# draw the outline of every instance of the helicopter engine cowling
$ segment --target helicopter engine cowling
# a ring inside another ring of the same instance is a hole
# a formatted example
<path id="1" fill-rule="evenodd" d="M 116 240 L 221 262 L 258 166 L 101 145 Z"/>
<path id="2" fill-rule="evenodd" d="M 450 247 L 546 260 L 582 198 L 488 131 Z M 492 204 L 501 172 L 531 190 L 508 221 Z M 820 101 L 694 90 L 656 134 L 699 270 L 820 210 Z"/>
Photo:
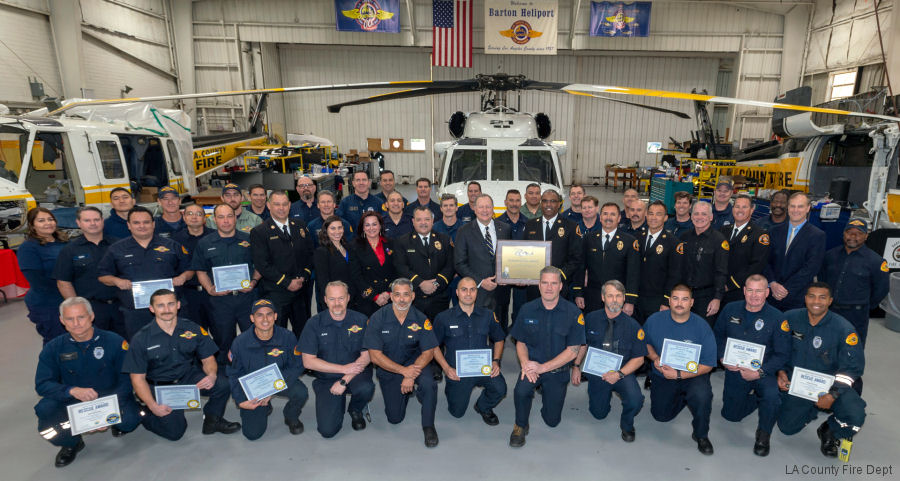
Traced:
<path id="1" fill-rule="evenodd" d="M 550 119 L 548 115 L 544 113 L 539 113 L 535 115 L 535 122 L 537 126 L 537 134 L 540 139 L 545 139 L 550 136 L 552 132 L 552 128 Z"/>
<path id="2" fill-rule="evenodd" d="M 467 117 L 463 112 L 457 111 L 451 115 L 448 124 L 448 128 L 450 133 L 453 138 L 459 138 L 463 136 L 465 129 L 466 121 Z"/>

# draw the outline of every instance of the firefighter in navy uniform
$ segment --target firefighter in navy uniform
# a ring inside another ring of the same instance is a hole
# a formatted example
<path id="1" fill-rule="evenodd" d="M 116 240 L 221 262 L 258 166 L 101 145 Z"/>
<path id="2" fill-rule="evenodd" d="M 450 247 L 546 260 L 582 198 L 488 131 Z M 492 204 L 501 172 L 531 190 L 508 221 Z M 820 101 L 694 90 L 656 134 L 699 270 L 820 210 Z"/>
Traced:
<path id="1" fill-rule="evenodd" d="M 635 438 L 634 417 L 640 412 L 645 399 L 635 378 L 635 373 L 644 363 L 644 358 L 648 352 L 644 340 L 645 334 L 636 321 L 622 311 L 625 301 L 625 287 L 618 280 L 610 280 L 603 285 L 604 309 L 589 313 L 585 318 L 586 345 L 581 347 L 572 369 L 571 381 L 573 385 L 578 386 L 582 378 L 582 364 L 587 355 L 587 349 L 591 347 L 623 356 L 622 364 L 618 370 L 606 372 L 601 376 L 586 374 L 588 381 L 589 410 L 596 419 L 603 420 L 610 412 L 610 401 L 613 391 L 620 396 L 622 403 L 622 413 L 620 419 L 621 438 L 626 442 L 633 442 Z"/>
<path id="2" fill-rule="evenodd" d="M 801 368 L 835 376 L 831 389 L 826 394 L 820 395 L 816 402 L 783 392 L 781 410 L 777 424 L 782 433 L 788 435 L 796 434 L 816 418 L 819 410 L 831 410 L 831 414 L 817 430 L 821 452 L 827 457 L 837 457 L 842 439 L 852 442 L 853 436 L 858 433 L 864 423 L 866 403 L 852 387 L 853 381 L 863 374 L 865 364 L 862 346 L 853 326 L 841 316 L 828 310 L 833 300 L 829 285 L 816 281 L 807 287 L 804 299 L 807 308 L 788 311 L 785 316 L 792 330 L 792 354 L 784 369 L 777 373 L 779 388 L 788 392 L 791 381 L 789 377 L 795 367 Z"/>
<path id="3" fill-rule="evenodd" d="M 290 203 L 286 193 L 278 190 L 270 194 L 267 205 L 272 217 L 250 231 L 254 267 L 261 275 L 259 295 L 276 304 L 278 326 L 286 327 L 289 320 L 295 336 L 299 336 L 307 319 L 306 297 L 302 287 L 310 282 L 312 267 L 313 244 L 304 222 L 298 218 L 288 218 Z"/>
<path id="4" fill-rule="evenodd" d="M 584 269 L 575 275 L 575 279 L 582 281 L 587 273 L 587 279 L 583 289 L 575 298 L 576 305 L 587 313 L 602 309 L 603 305 L 602 287 L 608 280 L 616 280 L 624 284 L 626 291 L 623 312 L 630 317 L 634 312 L 634 306 L 638 298 L 641 261 L 639 243 L 632 235 L 624 232 L 617 225 L 619 215 L 618 206 L 612 202 L 603 205 L 600 214 L 601 230 L 585 236 L 582 241 L 583 247 Z"/>
<path id="5" fill-rule="evenodd" d="M 712 204 L 705 202 L 697 202 L 692 208 L 692 221 L 695 229 L 686 232 L 680 237 L 681 242 L 676 248 L 676 252 L 680 257 L 679 266 L 680 280 L 693 290 L 693 303 L 691 311 L 706 319 L 711 328 L 721 307 L 721 301 L 724 295 L 728 269 L 728 258 L 730 245 L 723 235 L 712 227 Z"/>
<path id="6" fill-rule="evenodd" d="M 768 282 L 762 275 L 755 274 L 746 279 L 742 289 L 746 300 L 729 303 L 723 309 L 714 327 L 719 361 L 723 359 L 728 338 L 755 343 L 765 346 L 764 357 L 758 360 L 756 366 L 736 366 L 724 364 L 725 374 L 722 415 L 727 420 L 738 423 L 758 408 L 759 416 L 753 450 L 757 456 L 766 456 L 769 452 L 769 439 L 776 422 L 781 401 L 777 383 L 777 372 L 782 369 L 790 357 L 791 344 L 789 332 L 790 328 L 782 313 L 766 302 L 769 293 Z"/>
<path id="7" fill-rule="evenodd" d="M 300 435 L 305 428 L 299 419 L 301 411 L 309 396 L 307 388 L 299 378 L 304 370 L 300 352 L 296 350 L 296 338 L 290 331 L 275 325 L 277 314 L 274 309 L 274 304 L 265 299 L 260 299 L 253 303 L 249 316 L 254 327 L 235 338 L 228 354 L 229 363 L 226 368 L 232 395 L 240 410 L 243 435 L 250 440 L 257 440 L 266 432 L 268 417 L 272 410 L 271 403 L 272 395 L 261 399 L 249 399 L 240 384 L 239 378 L 272 364 L 277 365 L 282 375 L 283 390 L 275 395 L 289 398 L 283 409 L 284 421 L 292 435 Z"/>
<path id="8" fill-rule="evenodd" d="M 548 189 L 541 196 L 541 204 L 542 216 L 528 221 L 525 227 L 524 240 L 551 241 L 551 264 L 562 271 L 564 287 L 562 293 L 563 298 L 571 299 L 580 296 L 583 284 L 583 279 L 576 279 L 579 272 L 583 272 L 583 262 L 582 237 L 580 229 L 576 223 L 562 216 L 559 211 L 563 197 L 558 192 Z M 535 286 L 528 286 L 526 290 L 527 300 L 531 301 L 540 297 L 539 289 Z"/>
<path id="9" fill-rule="evenodd" d="M 68 466 L 85 446 L 81 435 L 72 435 L 68 422 L 67 406 L 75 403 L 89 401 L 115 394 L 118 399 L 120 423 L 110 427 L 113 437 L 119 437 L 134 430 L 140 422 L 139 408 L 134 400 L 130 379 L 120 370 L 129 344 L 116 333 L 93 328 L 94 315 L 89 301 L 82 297 L 70 297 L 60 305 L 60 320 L 67 331 L 46 344 L 40 354 L 35 379 L 35 389 L 41 399 L 34 408 L 38 419 L 38 429 L 41 436 L 52 444 L 61 448 L 56 457 L 55 463 L 56 467 Z"/>
<path id="10" fill-rule="evenodd" d="M 186 227 L 172 234 L 171 238 L 186 248 L 192 264 L 198 242 L 203 238 L 216 231 L 205 225 L 206 219 L 206 213 L 202 206 L 195 204 L 184 207 L 183 214 Z M 184 293 L 184 299 L 182 315 L 205 328 L 210 328 L 210 312 L 211 308 L 209 295 L 203 289 L 195 274 L 195 277 L 187 281 L 183 287 Z"/>
<path id="11" fill-rule="evenodd" d="M 666 214 L 666 208 L 664 203 L 660 201 L 654 201 L 648 207 L 648 214 L 647 218 L 648 230 L 639 240 L 641 261 L 639 279 L 641 280 L 638 291 L 636 311 L 634 318 L 642 325 L 650 315 L 661 310 L 668 309 L 668 294 L 674 286 L 680 274 L 678 270 L 678 257 L 676 250 L 679 241 L 670 231 L 664 230 L 660 222 L 665 222 Z"/>
<path id="12" fill-rule="evenodd" d="M 341 431 L 345 409 L 351 418 L 351 426 L 354 431 L 364 430 L 367 425 L 362 413 L 373 397 L 375 389 L 368 350 L 363 347 L 368 320 L 362 313 L 347 309 L 350 299 L 349 288 L 345 282 L 333 281 L 324 287 L 324 300 L 328 308 L 319 312 L 309 320 L 297 344 L 297 350 L 302 353 L 304 366 L 314 373 L 313 388 L 316 394 L 316 409 L 317 429 L 324 438 L 331 438 Z M 347 396 L 351 399 L 347 406 Z"/>
<path id="13" fill-rule="evenodd" d="M 453 245 L 448 235 L 439 233 L 433 231 L 433 215 L 428 206 L 417 206 L 412 210 L 414 231 L 395 240 L 394 265 L 397 277 L 409 278 L 414 287 L 415 297 L 414 306 L 421 311 L 430 319 L 434 319 L 437 314 L 448 309 L 450 299 L 448 287 L 455 274 L 454 264 Z"/>
<path id="14" fill-rule="evenodd" d="M 507 391 L 506 382 L 500 371 L 504 342 L 506 336 L 495 314 L 484 308 L 475 306 L 477 287 L 473 278 L 467 277 L 461 279 L 457 287 L 458 305 L 441 313 L 435 318 L 434 333 L 439 345 L 434 351 L 435 360 L 445 372 L 447 379 L 445 390 L 450 414 L 459 419 L 465 414 L 472 391 L 476 386 L 485 388 L 472 409 L 480 415 L 485 423 L 492 426 L 499 424 L 499 420 L 493 410 L 505 396 Z M 481 371 L 485 376 L 460 378 L 456 370 L 456 351 L 471 349 L 492 349 L 492 361 L 489 372 Z M 441 345 L 445 346 L 445 351 L 441 351 Z"/>
<path id="15" fill-rule="evenodd" d="M 762 274 L 768 262 L 769 254 L 769 236 L 764 230 L 750 220 L 755 207 L 751 197 L 745 194 L 739 194 L 735 199 L 732 208 L 733 224 L 726 225 L 719 230 L 729 243 L 728 264 L 728 276 L 725 287 L 725 293 L 722 301 L 723 305 L 744 299 L 743 287 L 745 280 L 753 274 Z"/>

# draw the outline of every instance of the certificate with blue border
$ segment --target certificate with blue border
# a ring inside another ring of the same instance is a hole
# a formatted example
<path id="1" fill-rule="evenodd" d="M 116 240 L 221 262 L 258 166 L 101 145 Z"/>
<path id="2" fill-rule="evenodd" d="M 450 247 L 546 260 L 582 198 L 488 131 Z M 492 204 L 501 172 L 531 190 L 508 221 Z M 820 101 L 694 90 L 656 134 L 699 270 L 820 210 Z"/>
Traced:
<path id="1" fill-rule="evenodd" d="M 76 435 L 113 425 L 117 424 L 121 422 L 121 413 L 119 408 L 117 395 L 108 395 L 110 396 L 101 397 L 92 401 L 77 403 L 67 406 L 69 418 L 70 428 L 72 435 Z"/>
<path id="2" fill-rule="evenodd" d="M 468 377 L 478 377 L 489 376 L 492 371 L 492 349 L 473 349 L 471 350 L 457 350 L 455 356 L 457 376 L 461 378 Z"/>
<path id="3" fill-rule="evenodd" d="M 238 378 L 239 382 L 248 400 L 257 400 L 266 398 L 286 389 L 287 387 L 286 382 L 277 364 L 273 363 L 262 368 Z"/>
<path id="4" fill-rule="evenodd" d="M 765 354 L 766 346 L 729 337 L 727 339 L 722 361 L 723 364 L 757 370 L 760 368 Z"/>
<path id="5" fill-rule="evenodd" d="M 151 295 L 158 290 L 162 289 L 166 289 L 174 291 L 173 279 L 163 279 L 132 282 L 133 303 L 135 309 L 143 309 L 148 308 Z"/>
<path id="6" fill-rule="evenodd" d="M 694 373 L 698 371 L 700 355 L 702 346 L 697 344 L 669 339 L 664 339 L 662 350 L 660 354 L 660 363 L 678 370 L 690 372 Z"/>
<path id="7" fill-rule="evenodd" d="M 812 401 L 817 402 L 820 396 L 827 395 L 835 380 L 835 376 L 830 375 L 815 371 L 801 368 L 795 366 L 790 381 L 788 394 Z"/>
<path id="8" fill-rule="evenodd" d="M 592 347 L 588 347 L 586 356 L 583 362 L 582 368 L 582 372 L 597 376 L 601 376 L 611 371 L 615 371 L 620 370 L 624 356 L 604 350 Z"/>
<path id="9" fill-rule="evenodd" d="M 222 292 L 239 290 L 249 288 L 251 284 L 250 272 L 248 264 L 240 264 L 236 265 L 231 265 L 215 267 L 212 268 L 212 276 L 216 292 Z"/>
<path id="10" fill-rule="evenodd" d="M 195 385 L 192 384 L 188 385 L 181 385 L 155 386 L 154 393 L 157 404 L 169 406 L 172 410 L 188 410 L 199 409 L 201 406 L 199 388 Z"/>

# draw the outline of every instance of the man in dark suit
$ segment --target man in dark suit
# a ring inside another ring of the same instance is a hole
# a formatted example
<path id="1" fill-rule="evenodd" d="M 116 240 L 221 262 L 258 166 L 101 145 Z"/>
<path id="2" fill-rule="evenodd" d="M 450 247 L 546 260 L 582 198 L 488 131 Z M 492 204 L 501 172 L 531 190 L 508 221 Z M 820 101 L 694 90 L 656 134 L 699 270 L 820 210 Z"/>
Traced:
<path id="1" fill-rule="evenodd" d="M 575 280 L 576 275 L 579 271 L 583 272 L 582 236 L 578 224 L 562 216 L 559 211 L 562 201 L 561 195 L 556 191 L 549 189 L 544 191 L 541 197 L 541 204 L 542 216 L 526 222 L 524 240 L 552 241 L 551 264 L 562 271 L 564 285 L 563 292 L 564 298 L 571 299 L 577 297 L 581 294 L 583 279 Z M 538 286 L 530 286 L 527 290 L 527 299 L 531 301 L 540 297 Z"/>
<path id="2" fill-rule="evenodd" d="M 676 283 L 679 276 L 676 249 L 679 242 L 672 232 L 663 228 L 667 215 L 667 208 L 663 202 L 658 200 L 651 203 L 648 208 L 647 221 L 648 228 L 638 240 L 640 249 L 641 264 L 639 277 L 640 281 L 636 309 L 634 318 L 642 325 L 650 315 L 664 309 L 668 309 L 668 294 Z"/>
<path id="3" fill-rule="evenodd" d="M 797 192 L 790 196 L 788 204 L 788 222 L 774 227 L 768 236 L 771 242 L 769 259 L 764 275 L 770 281 L 771 303 L 774 307 L 782 311 L 805 307 L 804 292 L 820 269 L 824 258 L 826 237 L 824 232 L 809 223 L 807 217 L 810 210 L 810 199 L 805 193 Z"/>
<path id="4" fill-rule="evenodd" d="M 582 292 L 575 297 L 575 304 L 587 314 L 603 308 L 603 286 L 607 281 L 616 280 L 622 283 L 625 287 L 623 311 L 627 316 L 632 316 L 638 295 L 640 280 L 640 252 L 638 240 L 618 227 L 619 213 L 618 205 L 610 202 L 602 206 L 600 215 L 601 229 L 583 237 L 584 266 L 576 275 L 577 282 L 585 284 Z M 588 276 L 585 282 L 585 272 Z"/>
<path id="5" fill-rule="evenodd" d="M 762 274 L 768 262 L 770 240 L 766 231 L 750 220 L 754 209 L 752 198 L 745 194 L 739 194 L 735 199 L 732 208 L 733 223 L 724 226 L 720 230 L 730 245 L 728 268 L 728 277 L 726 281 L 726 292 L 723 298 L 723 305 L 744 299 L 743 287 L 746 279 L 751 275 Z"/>
<path id="6" fill-rule="evenodd" d="M 462 277 L 471 277 L 476 281 L 478 288 L 476 303 L 477 307 L 484 307 L 494 311 L 496 306 L 495 293 L 498 286 L 496 280 L 496 260 L 495 256 L 498 240 L 509 240 L 511 236 L 511 229 L 509 225 L 501 222 L 495 222 L 493 218 L 494 203 L 489 195 L 483 194 L 475 200 L 475 221 L 463 225 L 457 233 L 454 261 L 456 270 Z"/>
<path id="7" fill-rule="evenodd" d="M 413 211 L 413 223 L 415 231 L 397 239 L 394 254 L 394 264 L 398 276 L 410 279 L 413 285 L 415 296 L 413 306 L 422 311 L 429 319 L 433 319 L 441 312 L 449 308 L 449 296 L 448 287 L 454 275 L 453 246 L 448 235 L 432 231 L 434 216 L 428 205 L 417 205 Z"/>
<path id="8" fill-rule="evenodd" d="M 289 319 L 295 336 L 299 336 L 308 318 L 306 306 L 306 297 L 302 289 L 309 281 L 311 276 L 311 261 L 313 257 L 313 244 L 304 221 L 299 218 L 288 218 L 291 205 L 286 193 L 282 191 L 275 191 L 270 194 L 267 205 L 272 217 L 251 230 L 251 239 L 254 267 L 262 276 L 260 284 L 262 296 L 272 301 L 276 306 L 278 326 L 286 327 Z"/>

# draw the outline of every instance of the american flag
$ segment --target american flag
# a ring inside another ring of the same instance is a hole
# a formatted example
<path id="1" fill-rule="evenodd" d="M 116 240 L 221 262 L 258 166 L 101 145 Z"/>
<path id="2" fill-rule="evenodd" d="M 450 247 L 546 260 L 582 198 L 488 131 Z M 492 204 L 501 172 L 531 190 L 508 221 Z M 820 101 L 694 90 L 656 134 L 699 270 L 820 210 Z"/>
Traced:
<path id="1" fill-rule="evenodd" d="M 433 46 L 432 65 L 439 66 L 471 68 L 472 64 L 472 32 L 473 6 L 474 0 L 433 0 Z"/>

